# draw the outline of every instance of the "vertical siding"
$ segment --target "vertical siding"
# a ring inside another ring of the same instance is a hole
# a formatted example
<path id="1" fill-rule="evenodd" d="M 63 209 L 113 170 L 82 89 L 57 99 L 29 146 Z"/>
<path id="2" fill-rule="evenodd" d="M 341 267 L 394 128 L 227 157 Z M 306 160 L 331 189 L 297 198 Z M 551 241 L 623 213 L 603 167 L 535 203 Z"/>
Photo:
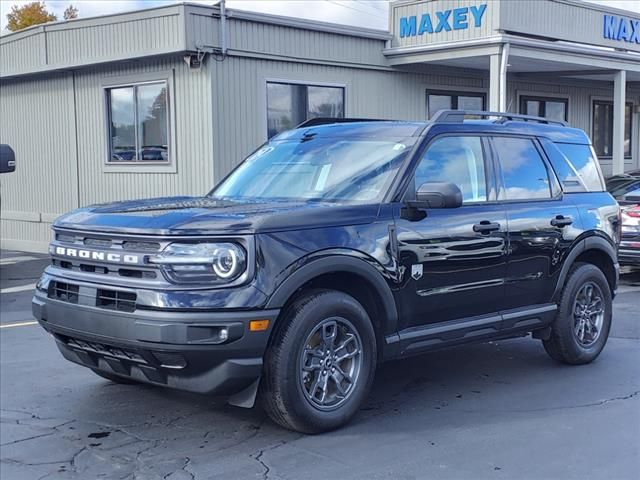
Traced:
<path id="1" fill-rule="evenodd" d="M 174 195 L 202 195 L 212 186 L 213 170 L 210 81 L 206 68 L 191 72 L 179 56 L 178 58 L 107 68 L 98 68 L 76 75 L 79 150 L 80 200 L 81 205 L 125 199 Z M 106 158 L 105 143 L 107 128 L 103 105 L 103 81 L 108 79 L 118 81 L 118 77 L 130 77 L 137 74 L 173 71 L 173 91 L 175 110 L 174 116 L 175 120 L 173 140 L 177 173 L 141 173 L 132 168 L 129 173 L 103 172 L 103 165 Z"/>
<path id="2" fill-rule="evenodd" d="M 17 167 L 14 173 L 0 175 L 2 231 L 2 239 L 13 238 L 35 241 L 48 239 L 48 226 L 36 226 L 29 223 L 42 219 L 50 221 L 52 216 L 76 207 L 78 203 L 77 179 L 75 164 L 75 127 L 74 123 L 72 78 L 69 73 L 38 80 L 23 80 L 19 82 L 3 82 L 0 86 L 0 143 L 7 143 L 15 150 Z M 31 222 L 15 220 L 22 218 Z"/>

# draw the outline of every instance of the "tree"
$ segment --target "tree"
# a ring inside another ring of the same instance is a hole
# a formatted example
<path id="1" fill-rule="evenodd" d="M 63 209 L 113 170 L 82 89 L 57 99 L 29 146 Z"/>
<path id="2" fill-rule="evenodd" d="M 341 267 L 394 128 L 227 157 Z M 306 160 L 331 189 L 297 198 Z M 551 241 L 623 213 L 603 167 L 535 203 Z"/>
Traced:
<path id="1" fill-rule="evenodd" d="M 71 4 L 65 9 L 63 16 L 65 20 L 67 20 L 74 19 L 78 17 L 78 9 L 76 8 Z"/>
<path id="2" fill-rule="evenodd" d="M 8 22 L 7 27 L 10 31 L 17 31 L 32 26 L 57 20 L 56 15 L 47 11 L 45 2 L 35 1 L 19 7 L 15 4 L 7 15 Z"/>

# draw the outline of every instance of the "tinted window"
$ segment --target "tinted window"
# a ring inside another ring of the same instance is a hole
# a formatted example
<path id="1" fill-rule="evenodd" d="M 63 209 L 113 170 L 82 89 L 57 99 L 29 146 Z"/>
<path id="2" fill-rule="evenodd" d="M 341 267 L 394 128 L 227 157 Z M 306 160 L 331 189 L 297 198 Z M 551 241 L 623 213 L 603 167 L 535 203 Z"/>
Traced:
<path id="1" fill-rule="evenodd" d="M 555 120 L 566 121 L 567 119 L 567 109 L 568 101 L 565 99 L 561 99 L 538 97 L 522 96 L 520 99 L 520 112 L 524 114 L 543 117 Z"/>
<path id="2" fill-rule="evenodd" d="M 434 114 L 441 110 L 474 110 L 479 111 L 484 110 L 485 96 L 483 93 L 475 93 L 471 92 L 467 93 L 450 92 L 442 91 L 443 92 L 427 91 L 427 97 L 428 117 L 432 118 Z"/>
<path id="3" fill-rule="evenodd" d="M 308 119 L 320 117 L 331 118 L 344 118 L 344 89 L 339 87 L 313 86 L 294 84 L 267 82 L 267 111 L 268 137 L 270 138 L 283 131 L 291 129 Z"/>
<path id="4" fill-rule="evenodd" d="M 596 154 L 600 157 L 610 157 L 613 153 L 613 103 L 608 101 L 598 101 L 593 101 L 592 130 L 592 135 L 593 143 Z M 624 138 L 624 153 L 625 157 L 631 156 L 631 125 L 632 117 L 631 112 L 632 108 L 632 104 L 628 103 L 625 107 Z"/>
<path id="5" fill-rule="evenodd" d="M 487 197 L 484 158 L 482 145 L 480 137 L 456 137 L 450 136 L 437 139 L 431 144 L 416 170 L 415 179 L 416 188 L 426 182 L 451 182 L 457 185 L 462 192 L 464 202 L 486 201 Z"/>
<path id="6" fill-rule="evenodd" d="M 109 162 L 124 162 L 147 161 L 165 162 L 169 161 L 168 146 L 168 109 L 167 82 L 159 82 L 112 88 L 106 89 L 110 128 L 109 137 L 110 155 Z"/>
<path id="7" fill-rule="evenodd" d="M 596 163 L 597 161 L 591 147 L 587 145 L 570 144 L 556 143 L 556 145 L 563 154 L 570 167 L 570 171 L 566 177 L 560 179 L 563 183 L 573 181 L 578 179 L 583 184 L 587 191 L 603 191 L 603 183 Z"/>
<path id="8" fill-rule="evenodd" d="M 541 156 L 532 140 L 523 138 L 494 137 L 493 142 L 502 172 L 503 185 L 498 194 L 498 199 L 505 200 L 540 199 L 551 197 L 550 183 L 547 171 Z"/>

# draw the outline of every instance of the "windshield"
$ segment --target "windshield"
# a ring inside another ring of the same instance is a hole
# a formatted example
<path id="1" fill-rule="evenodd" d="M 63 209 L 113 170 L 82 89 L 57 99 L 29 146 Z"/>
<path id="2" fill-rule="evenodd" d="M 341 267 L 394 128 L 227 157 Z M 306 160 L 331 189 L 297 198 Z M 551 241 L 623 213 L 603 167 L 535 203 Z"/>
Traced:
<path id="1" fill-rule="evenodd" d="M 250 156 L 225 180 L 210 193 L 212 197 L 238 201 L 293 200 L 364 203 L 372 203 L 381 201 L 396 173 L 417 139 L 411 137 L 402 139 L 314 137 L 310 135 L 296 140 L 276 140 L 266 144 Z"/>

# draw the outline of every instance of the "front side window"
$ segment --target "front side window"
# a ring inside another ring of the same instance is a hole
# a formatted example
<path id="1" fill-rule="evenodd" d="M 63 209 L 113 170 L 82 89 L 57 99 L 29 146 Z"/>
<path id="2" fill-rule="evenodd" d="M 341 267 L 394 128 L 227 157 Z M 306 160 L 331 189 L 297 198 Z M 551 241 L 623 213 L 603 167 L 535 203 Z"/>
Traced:
<path id="1" fill-rule="evenodd" d="M 498 200 L 530 200 L 551 198 L 551 187 L 548 172 L 540 153 L 531 138 L 493 137 L 493 142 L 502 174 L 502 185 L 498 193 Z"/>
<path id="2" fill-rule="evenodd" d="M 281 132 L 290 129 L 309 119 L 322 117 L 327 118 L 344 118 L 344 88 L 338 87 L 319 86 L 273 82 L 267 82 L 267 117 L 268 139 Z"/>
<path id="3" fill-rule="evenodd" d="M 463 196 L 463 203 L 487 201 L 487 194 L 484 155 L 480 137 L 464 136 L 448 136 L 435 139 L 418 165 L 415 175 L 415 183 L 416 189 L 425 182 L 451 182 L 459 187 Z"/>
<path id="4" fill-rule="evenodd" d="M 109 127 L 109 163 L 136 162 L 146 162 L 169 163 L 169 129 L 167 81 L 157 82 L 107 88 L 106 93 Z"/>
<path id="5" fill-rule="evenodd" d="M 613 153 L 613 102 L 597 100 L 593 102 L 592 123 L 592 139 L 595 151 L 598 157 L 611 157 Z M 632 103 L 627 103 L 625 107 L 624 138 L 624 157 L 631 157 L 631 121 Z"/>
<path id="6" fill-rule="evenodd" d="M 483 93 L 465 92 L 457 92 L 435 91 L 427 91 L 427 101 L 428 119 L 432 118 L 439 110 L 464 110 L 483 111 L 485 108 L 485 96 Z"/>
<path id="7" fill-rule="evenodd" d="M 301 139 L 274 140 L 266 144 L 248 158 L 226 179 L 210 193 L 212 197 L 236 202 L 271 201 L 309 201 L 359 203 L 377 203 L 382 200 L 398 170 L 416 141 L 416 137 L 404 138 L 345 138 L 318 136 L 306 136 Z"/>
<path id="8" fill-rule="evenodd" d="M 568 117 L 568 100 L 560 98 L 535 97 L 529 96 L 522 96 L 520 99 L 520 113 L 528 115 L 537 116 L 560 121 L 567 121 Z"/>

